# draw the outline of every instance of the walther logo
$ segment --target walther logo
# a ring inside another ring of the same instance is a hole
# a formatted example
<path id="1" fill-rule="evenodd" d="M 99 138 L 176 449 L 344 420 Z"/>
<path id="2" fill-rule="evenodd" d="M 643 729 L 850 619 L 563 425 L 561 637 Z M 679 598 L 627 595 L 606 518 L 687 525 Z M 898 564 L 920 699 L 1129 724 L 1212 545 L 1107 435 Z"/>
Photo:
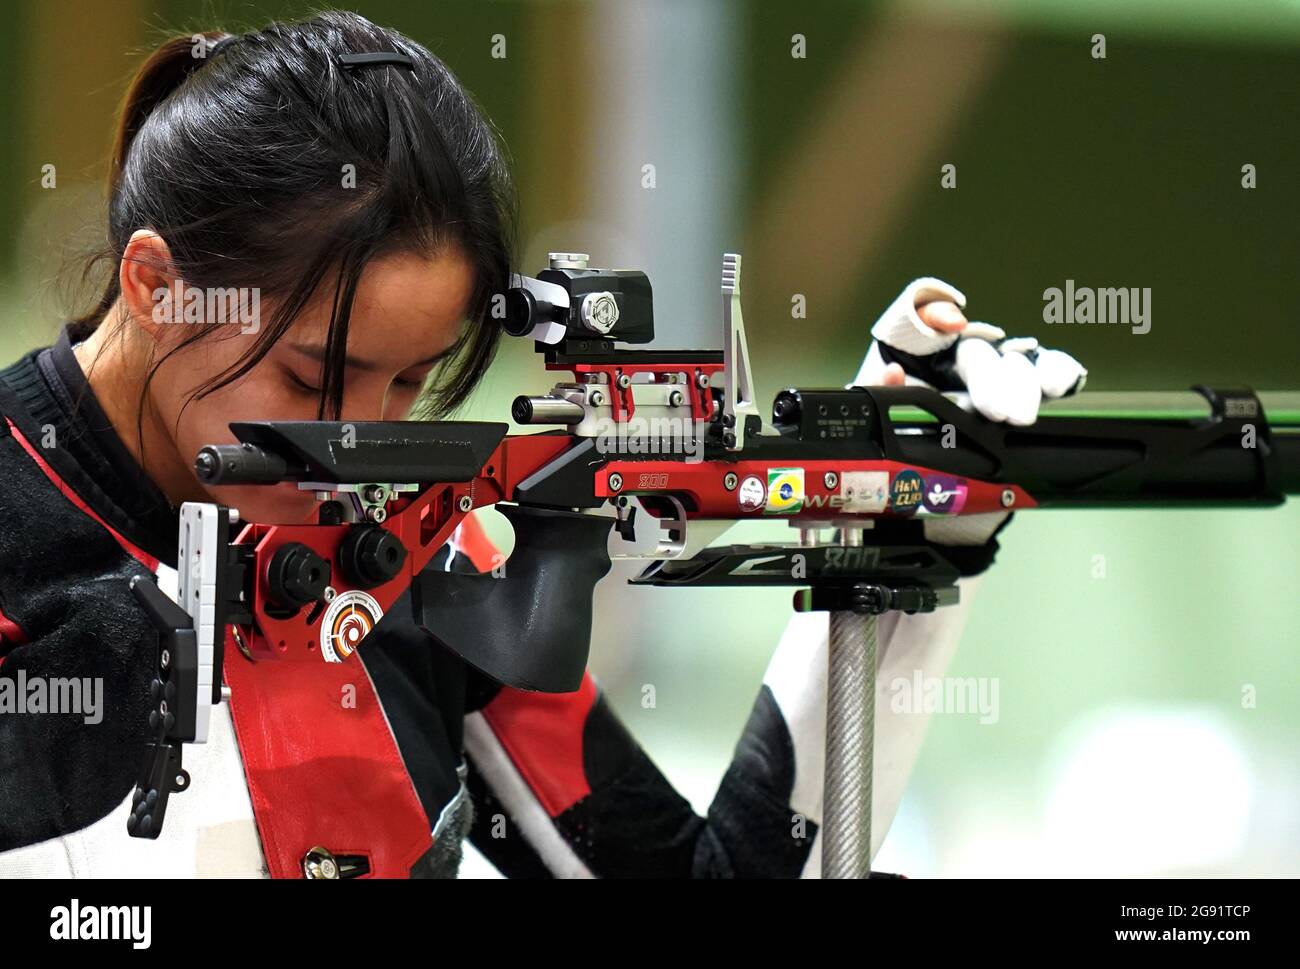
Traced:
<path id="1" fill-rule="evenodd" d="M 69 906 L 57 906 L 51 910 L 50 938 L 57 941 L 131 941 L 134 949 L 148 949 L 151 943 L 151 906 L 81 906 L 78 899 L 73 898 Z"/>
<path id="2" fill-rule="evenodd" d="M 846 504 L 847 500 L 844 496 L 836 494 L 830 495 L 811 494 L 806 496 L 807 504 L 813 508 L 823 508 L 827 507 L 831 508 L 840 509 Z"/>

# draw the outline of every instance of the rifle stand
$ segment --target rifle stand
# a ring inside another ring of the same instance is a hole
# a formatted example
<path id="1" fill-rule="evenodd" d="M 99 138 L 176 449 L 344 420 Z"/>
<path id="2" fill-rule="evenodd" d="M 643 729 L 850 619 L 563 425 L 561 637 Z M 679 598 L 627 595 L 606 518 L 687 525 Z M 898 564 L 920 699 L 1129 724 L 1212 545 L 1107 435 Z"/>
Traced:
<path id="1" fill-rule="evenodd" d="M 877 615 L 834 609 L 829 619 L 828 677 L 822 844 L 822 878 L 864 878 L 870 875 L 875 696 L 877 673 Z"/>
<path id="2" fill-rule="evenodd" d="M 801 544 L 756 544 L 707 547 L 691 557 L 658 561 L 630 582 L 634 585 L 681 586 L 803 586 L 794 595 L 794 610 L 829 612 L 829 633 L 825 765 L 822 822 L 822 878 L 870 878 L 871 821 L 878 616 L 888 611 L 927 612 L 958 601 L 958 570 L 937 548 L 924 540 L 922 523 L 914 520 L 880 521 L 868 530 L 842 521 L 800 522 Z M 820 530 L 827 525 L 838 532 L 833 542 L 823 541 Z"/>

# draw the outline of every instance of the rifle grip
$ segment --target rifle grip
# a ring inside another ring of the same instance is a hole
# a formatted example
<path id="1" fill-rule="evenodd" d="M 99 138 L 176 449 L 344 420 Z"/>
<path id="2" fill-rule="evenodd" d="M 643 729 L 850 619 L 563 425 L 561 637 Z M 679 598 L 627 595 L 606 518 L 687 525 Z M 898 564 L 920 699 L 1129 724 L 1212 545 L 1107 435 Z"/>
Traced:
<path id="1" fill-rule="evenodd" d="M 421 627 L 438 641 L 495 680 L 515 688 L 552 693 L 570 693 L 580 686 L 589 655 L 594 585 L 609 572 L 608 538 L 614 519 L 594 515 L 521 506 L 498 505 L 498 510 L 511 522 L 516 538 L 513 552 L 501 568 L 488 573 L 465 574 L 425 569 L 412 585 L 412 610 Z"/>

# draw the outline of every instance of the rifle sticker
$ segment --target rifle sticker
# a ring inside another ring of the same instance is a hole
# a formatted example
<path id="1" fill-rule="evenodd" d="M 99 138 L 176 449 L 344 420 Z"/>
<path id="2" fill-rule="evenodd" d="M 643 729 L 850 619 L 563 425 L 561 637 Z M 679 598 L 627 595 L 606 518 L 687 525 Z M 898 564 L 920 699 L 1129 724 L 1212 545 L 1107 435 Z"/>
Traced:
<path id="1" fill-rule="evenodd" d="M 895 514 L 909 516 L 916 512 L 921 503 L 923 482 L 922 476 L 914 470 L 908 469 L 898 472 L 895 476 L 892 484 L 890 505 Z"/>
<path id="2" fill-rule="evenodd" d="M 320 627 L 322 632 L 320 643 L 322 656 L 328 662 L 342 662 L 349 658 L 364 638 L 375 628 L 384 613 L 375 599 L 363 591 L 353 590 L 335 596 L 324 613 Z"/>
<path id="3" fill-rule="evenodd" d="M 768 470 L 768 481 L 765 514 L 795 514 L 802 509 L 805 495 L 804 488 L 804 468 L 773 468 Z"/>
<path id="4" fill-rule="evenodd" d="M 954 515 L 960 513 L 967 498 L 968 489 L 964 479 L 936 475 L 925 477 L 922 499 L 923 510 L 931 514 L 944 515 Z"/>
<path id="5" fill-rule="evenodd" d="M 741 510 L 747 512 L 756 511 L 763 507 L 766 501 L 767 493 L 762 481 L 758 477 L 750 475 L 744 479 L 738 489 L 738 502 Z"/>
<path id="6" fill-rule="evenodd" d="M 852 514 L 873 513 L 883 512 L 888 505 L 889 493 L 889 473 L 885 471 L 869 471 L 867 472 L 844 472 L 841 477 L 842 511 Z"/>

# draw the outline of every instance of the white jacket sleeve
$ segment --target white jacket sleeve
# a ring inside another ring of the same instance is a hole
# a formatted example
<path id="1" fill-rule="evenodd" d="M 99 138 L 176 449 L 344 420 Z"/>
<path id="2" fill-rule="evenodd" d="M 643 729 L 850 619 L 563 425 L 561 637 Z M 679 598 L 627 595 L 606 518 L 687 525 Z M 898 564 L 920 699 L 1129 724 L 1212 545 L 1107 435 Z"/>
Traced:
<path id="1" fill-rule="evenodd" d="M 898 689 L 911 689 L 919 673 L 922 682 L 945 675 L 967 620 L 981 575 L 959 580 L 960 602 L 926 614 L 886 613 L 878 618 L 876 706 L 872 819 L 872 854 L 874 858 L 892 823 L 922 745 L 929 718 L 922 703 L 898 704 L 890 702 Z M 828 612 L 797 613 L 787 625 L 764 676 L 790 732 L 795 761 L 791 809 L 819 827 L 802 878 L 820 878 L 828 660 Z"/>

